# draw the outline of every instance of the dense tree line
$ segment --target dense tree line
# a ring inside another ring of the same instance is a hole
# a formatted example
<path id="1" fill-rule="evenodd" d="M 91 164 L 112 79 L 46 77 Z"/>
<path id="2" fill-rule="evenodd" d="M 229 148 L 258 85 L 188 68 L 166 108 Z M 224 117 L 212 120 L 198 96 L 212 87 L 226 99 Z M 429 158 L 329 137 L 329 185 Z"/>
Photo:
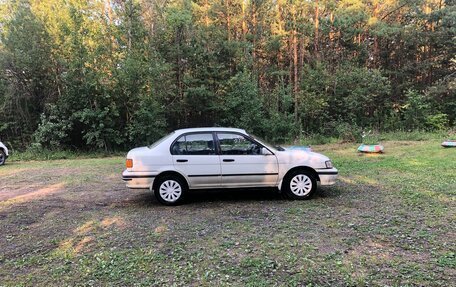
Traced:
<path id="1" fill-rule="evenodd" d="M 317 133 L 336 136 L 366 128 L 381 130 L 414 129 L 441 129 L 454 126 L 456 114 L 455 72 L 456 68 L 455 43 L 456 4 L 454 0 L 313 0 L 17 0 L 1 2 L 0 15 L 1 38 L 0 47 L 0 134 L 2 139 L 23 147 L 31 143 L 49 148 L 95 148 L 114 149 L 152 142 L 170 130 L 183 127 L 220 125 L 241 127 L 274 141 L 292 140 L 303 134 Z"/>

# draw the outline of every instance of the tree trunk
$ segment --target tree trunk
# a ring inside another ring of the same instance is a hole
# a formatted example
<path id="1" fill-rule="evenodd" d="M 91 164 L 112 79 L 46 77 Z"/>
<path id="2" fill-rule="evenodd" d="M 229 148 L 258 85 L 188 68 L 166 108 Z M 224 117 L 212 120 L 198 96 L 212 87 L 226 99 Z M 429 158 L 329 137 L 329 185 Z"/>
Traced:
<path id="1" fill-rule="evenodd" d="M 314 39 L 314 48 L 315 54 L 318 59 L 319 55 L 319 49 L 318 45 L 319 31 L 319 0 L 316 0 L 315 12 L 314 19 L 315 26 Z"/>
<path id="2" fill-rule="evenodd" d="M 132 8 L 132 0 L 130 0 L 129 3 L 129 14 L 128 12 L 129 21 L 127 34 L 128 40 L 128 51 L 132 50 L 131 49 L 132 39 L 132 12 L 133 14 Z"/>
<path id="3" fill-rule="evenodd" d="M 205 24 L 206 29 L 209 25 L 209 19 L 208 15 L 209 9 L 208 0 L 205 0 L 205 4 L 204 8 L 205 12 L 205 19 L 204 17 Z"/>
<path id="4" fill-rule="evenodd" d="M 246 9 L 245 5 L 245 1 L 242 1 L 242 31 L 243 39 L 245 42 L 245 38 L 247 31 L 246 17 L 245 10 Z"/>
<path id="5" fill-rule="evenodd" d="M 231 27 L 231 22 L 229 10 L 230 4 L 229 0 L 225 0 L 224 2 L 225 4 L 225 8 L 226 22 L 227 36 L 227 40 L 230 41 L 231 39 L 231 31 L 230 33 Z"/>
<path id="6" fill-rule="evenodd" d="M 292 17 L 293 22 L 292 39 L 293 61 L 293 89 L 295 105 L 294 107 L 294 111 L 295 121 L 297 125 L 299 121 L 298 113 L 299 109 L 299 105 L 298 103 L 299 99 L 298 94 L 299 81 L 298 76 L 298 44 L 296 26 L 296 8 L 293 4 Z"/>

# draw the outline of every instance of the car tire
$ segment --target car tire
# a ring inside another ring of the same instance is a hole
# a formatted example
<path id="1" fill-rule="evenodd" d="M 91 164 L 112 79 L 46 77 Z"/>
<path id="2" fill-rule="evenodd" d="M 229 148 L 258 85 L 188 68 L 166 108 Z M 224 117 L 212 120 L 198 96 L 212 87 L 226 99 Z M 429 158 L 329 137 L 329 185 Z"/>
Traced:
<path id="1" fill-rule="evenodd" d="M 298 200 L 305 200 L 311 198 L 315 192 L 317 188 L 317 181 L 314 174 L 308 171 L 304 170 L 296 170 L 287 175 L 283 183 L 283 189 L 284 193 L 288 198 Z"/>
<path id="2" fill-rule="evenodd" d="M 186 194 L 188 189 L 186 184 L 180 177 L 176 176 L 168 175 L 170 176 L 164 176 L 157 179 L 158 181 L 155 186 L 154 192 L 155 196 L 160 203 L 165 205 L 172 206 L 181 204 Z"/>
<path id="3" fill-rule="evenodd" d="M 0 167 L 2 164 L 3 166 L 6 160 L 6 155 L 4 151 L 0 149 Z"/>

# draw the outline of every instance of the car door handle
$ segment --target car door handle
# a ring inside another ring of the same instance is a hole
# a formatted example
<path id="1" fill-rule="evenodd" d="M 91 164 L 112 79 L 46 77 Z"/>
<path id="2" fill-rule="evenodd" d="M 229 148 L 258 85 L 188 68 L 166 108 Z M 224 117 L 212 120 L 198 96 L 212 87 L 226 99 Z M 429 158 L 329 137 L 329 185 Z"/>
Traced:
<path id="1" fill-rule="evenodd" d="M 175 161 L 180 162 L 188 162 L 188 160 L 186 159 L 178 159 Z"/>
<path id="2" fill-rule="evenodd" d="M 233 162 L 236 160 L 232 159 L 223 159 L 223 162 Z"/>

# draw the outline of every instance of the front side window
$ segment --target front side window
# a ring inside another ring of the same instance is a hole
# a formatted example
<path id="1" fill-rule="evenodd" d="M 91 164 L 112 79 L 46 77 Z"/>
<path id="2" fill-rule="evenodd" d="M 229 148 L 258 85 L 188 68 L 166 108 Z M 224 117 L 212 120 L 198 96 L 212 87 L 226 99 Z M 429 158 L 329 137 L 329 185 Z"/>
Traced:
<path id="1" fill-rule="evenodd" d="M 211 133 L 198 133 L 196 134 L 189 134 L 181 136 L 172 146 L 171 151 L 173 155 L 215 155 L 215 149 L 214 144 L 213 137 Z"/>
<path id="2" fill-rule="evenodd" d="M 262 146 L 251 140 L 239 134 L 227 133 L 217 133 L 220 145 L 221 153 L 223 155 L 260 155 Z"/>

